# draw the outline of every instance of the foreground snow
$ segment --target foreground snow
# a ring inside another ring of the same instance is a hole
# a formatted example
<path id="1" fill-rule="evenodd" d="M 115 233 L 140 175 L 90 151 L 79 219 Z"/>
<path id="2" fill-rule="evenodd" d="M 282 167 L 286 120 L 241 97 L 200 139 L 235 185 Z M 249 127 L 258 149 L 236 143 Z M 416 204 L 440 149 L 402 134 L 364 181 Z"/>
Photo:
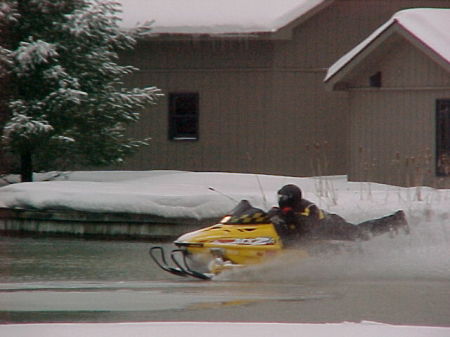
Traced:
<path id="1" fill-rule="evenodd" d="M 450 202 L 450 190 L 439 190 L 421 187 L 407 188 L 371 183 L 362 183 L 350 182 L 343 176 L 302 178 L 264 175 L 208 172 L 162 171 L 105 171 L 103 172 L 70 172 L 55 177 L 54 173 L 39 175 L 37 182 L 12 184 L 0 188 L 0 207 L 35 209 L 65 209 L 95 212 L 121 212 L 151 214 L 167 217 L 180 217 L 202 219 L 222 216 L 235 206 L 240 199 L 247 199 L 255 206 L 267 210 L 276 204 L 276 195 L 279 188 L 286 184 L 293 183 L 301 187 L 304 192 L 304 197 L 316 203 L 326 210 L 340 214 L 350 221 L 357 222 L 391 213 L 398 209 L 404 209 L 409 217 L 424 219 L 435 217 L 443 220 L 449 218 Z M 41 180 L 55 179 L 51 181 Z"/>
<path id="2" fill-rule="evenodd" d="M 333 336 L 358 337 L 362 336 L 369 337 L 446 337 L 450 336 L 450 328 L 438 327 L 406 326 L 398 326 L 369 322 L 356 323 L 314 324 L 270 323 L 215 323 L 193 322 L 178 322 L 176 323 L 106 323 L 84 324 L 33 324 L 11 325 L 0 325 L 0 335 L 12 337 L 33 337 L 37 336 L 54 337 L 70 337 L 75 336 L 94 337 L 121 337 L 126 336 L 141 337 L 154 336 L 163 337 L 184 336 L 188 337 L 193 336 L 199 337 L 210 336 L 220 337 L 225 336 L 244 336 L 249 337 L 256 336 L 260 337 L 271 336 L 307 336 L 324 337 Z"/>

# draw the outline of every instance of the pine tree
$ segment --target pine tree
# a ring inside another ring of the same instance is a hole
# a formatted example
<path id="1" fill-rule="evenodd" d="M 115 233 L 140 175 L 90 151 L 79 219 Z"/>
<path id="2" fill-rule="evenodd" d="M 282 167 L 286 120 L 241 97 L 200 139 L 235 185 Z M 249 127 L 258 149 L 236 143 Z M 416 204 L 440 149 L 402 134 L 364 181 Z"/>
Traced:
<path id="1" fill-rule="evenodd" d="M 2 128 L 2 146 L 20 158 L 20 169 L 22 181 L 32 181 L 32 171 L 107 165 L 118 163 L 141 146 L 147 141 L 130 139 L 125 136 L 126 125 L 137 122 L 144 107 L 157 101 L 160 91 L 156 87 L 138 88 L 124 88 L 123 78 L 137 69 L 133 67 L 119 64 L 118 52 L 134 48 L 138 35 L 147 32 L 149 27 L 145 25 L 128 32 L 120 30 L 118 15 L 120 4 L 111 1 L 89 0 L 4 0 L 0 7 L 0 34 L 6 36 L 0 43 L 0 78 L 8 78 L 9 95 L 6 101 L 8 116 Z"/>

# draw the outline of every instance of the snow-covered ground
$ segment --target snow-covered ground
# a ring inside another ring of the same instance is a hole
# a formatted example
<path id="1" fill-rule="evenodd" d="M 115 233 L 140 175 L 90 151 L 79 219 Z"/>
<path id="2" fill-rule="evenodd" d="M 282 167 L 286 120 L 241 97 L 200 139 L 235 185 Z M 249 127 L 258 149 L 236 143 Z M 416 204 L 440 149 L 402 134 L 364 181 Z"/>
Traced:
<path id="1" fill-rule="evenodd" d="M 312 177 L 308 178 L 247 174 L 210 172 L 164 171 L 79 171 L 60 174 L 53 173 L 39 174 L 35 182 L 11 184 L 0 188 L 0 206 L 14 208 L 51 209 L 67 209 L 97 212 L 122 212 L 152 214 L 168 217 L 183 217 L 200 219 L 220 216 L 232 209 L 239 200 L 247 199 L 255 206 L 267 210 L 276 205 L 276 193 L 283 185 L 293 183 L 302 188 L 304 197 L 314 202 L 325 210 L 339 214 L 353 223 L 384 215 L 400 209 L 404 209 L 409 218 L 424 220 L 437 218 L 450 223 L 450 190 L 440 190 L 424 187 L 405 188 L 373 183 L 349 182 L 345 176 Z"/>
<path id="2" fill-rule="evenodd" d="M 326 337 L 333 336 L 358 337 L 362 336 L 367 337 L 448 337 L 450 333 L 450 328 L 438 327 L 396 326 L 371 322 L 330 324 L 303 324 L 281 323 L 208 323 L 180 322 L 178 323 L 106 323 L 84 324 L 41 324 L 7 325 L 0 326 L 0 332 L 2 336 L 15 337 L 43 336 L 48 337 L 72 337 L 76 336 L 93 337 L 122 337 L 126 336 L 141 337 L 147 336 L 168 337 L 178 336 L 191 337 L 206 337 L 213 336 L 217 337 L 228 336 L 264 337 L 281 336 L 285 337 L 296 336 L 303 336 Z"/>

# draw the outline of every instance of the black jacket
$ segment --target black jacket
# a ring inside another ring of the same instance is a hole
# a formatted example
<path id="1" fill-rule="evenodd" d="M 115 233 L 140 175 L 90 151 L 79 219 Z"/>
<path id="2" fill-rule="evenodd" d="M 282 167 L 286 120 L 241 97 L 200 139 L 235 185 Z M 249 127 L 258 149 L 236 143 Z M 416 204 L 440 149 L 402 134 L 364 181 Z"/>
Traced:
<path id="1" fill-rule="evenodd" d="M 310 233 L 314 231 L 314 228 L 319 227 L 320 222 L 325 219 L 325 213 L 313 203 L 305 199 L 301 199 L 301 201 L 296 205 L 295 209 L 291 207 L 282 207 L 284 208 L 275 207 L 270 210 L 268 214 L 282 240 L 286 244 L 292 241 L 296 241 L 306 236 Z"/>

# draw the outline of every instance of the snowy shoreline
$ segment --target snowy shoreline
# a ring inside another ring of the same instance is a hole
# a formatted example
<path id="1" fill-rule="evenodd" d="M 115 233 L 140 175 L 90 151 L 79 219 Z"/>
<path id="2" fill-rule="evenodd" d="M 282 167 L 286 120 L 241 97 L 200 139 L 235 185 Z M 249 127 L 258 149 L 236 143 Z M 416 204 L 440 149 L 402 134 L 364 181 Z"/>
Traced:
<path id="1" fill-rule="evenodd" d="M 0 230 L 4 232 L 38 232 L 87 236 L 92 235 L 109 237 L 113 236 L 143 239 L 172 239 L 184 233 L 208 224 L 225 215 L 242 199 L 248 199 L 254 206 L 267 211 L 277 204 L 276 193 L 284 184 L 295 184 L 302 188 L 305 198 L 314 202 L 321 208 L 329 212 L 339 214 L 354 224 L 393 213 L 400 209 L 404 210 L 411 225 L 425 224 L 446 230 L 450 212 L 450 190 L 439 190 L 426 187 L 405 188 L 368 182 L 349 182 L 346 176 L 306 177 L 293 177 L 234 173 L 173 171 L 155 170 L 151 171 L 84 171 L 38 174 L 35 182 L 11 184 L 0 188 Z"/>
<path id="2" fill-rule="evenodd" d="M 426 187 L 405 188 L 374 183 L 349 182 L 345 176 L 311 177 L 307 178 L 249 174 L 210 172 L 159 171 L 88 171 L 68 172 L 59 175 L 51 181 L 43 181 L 56 174 L 50 173 L 38 176 L 37 182 L 12 184 L 0 188 L 0 207 L 41 210 L 71 210 L 76 211 L 139 214 L 148 214 L 168 218 L 184 218 L 200 220 L 220 217 L 229 212 L 241 199 L 247 199 L 256 207 L 267 210 L 276 205 L 276 193 L 284 184 L 295 184 L 302 188 L 305 197 L 327 211 L 339 214 L 355 223 L 388 214 L 400 209 L 404 209 L 408 216 L 424 218 L 432 216 L 448 218 L 450 207 L 450 190 L 438 190 Z"/>

